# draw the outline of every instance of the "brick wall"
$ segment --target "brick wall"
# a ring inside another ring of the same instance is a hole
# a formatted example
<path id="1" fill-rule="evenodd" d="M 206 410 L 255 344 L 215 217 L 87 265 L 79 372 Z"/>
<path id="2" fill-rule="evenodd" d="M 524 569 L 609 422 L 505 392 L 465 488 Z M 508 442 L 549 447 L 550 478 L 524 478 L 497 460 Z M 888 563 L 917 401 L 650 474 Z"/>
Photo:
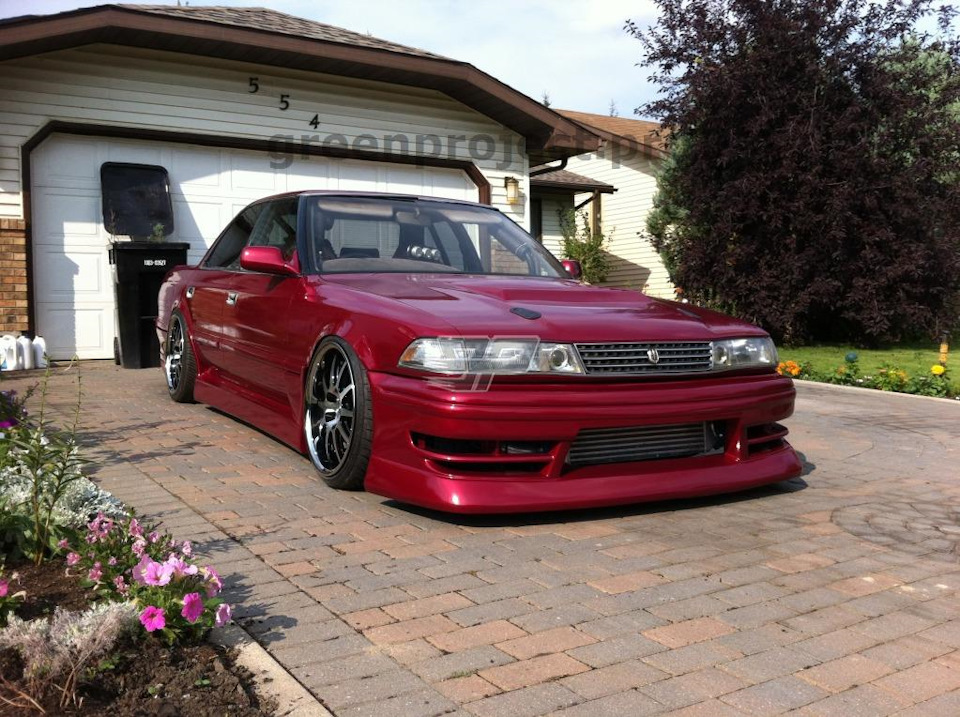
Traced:
<path id="1" fill-rule="evenodd" d="M 6 333 L 26 331 L 28 327 L 27 277 L 26 260 L 25 223 L 21 219 L 0 218 L 0 332 Z"/>

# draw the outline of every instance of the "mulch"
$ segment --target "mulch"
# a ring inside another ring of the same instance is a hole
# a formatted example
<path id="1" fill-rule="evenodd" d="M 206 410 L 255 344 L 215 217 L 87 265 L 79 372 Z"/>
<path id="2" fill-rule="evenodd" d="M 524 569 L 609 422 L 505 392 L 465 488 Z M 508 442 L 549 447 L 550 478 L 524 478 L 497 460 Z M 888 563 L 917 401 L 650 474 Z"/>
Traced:
<path id="1" fill-rule="evenodd" d="M 64 709 L 59 706 L 59 694 L 51 694 L 41 705 L 47 715 L 133 717 L 218 717 L 225 715 L 240 717 L 262 717 L 273 714 L 274 705 L 256 694 L 251 673 L 235 663 L 233 652 L 209 643 L 169 648 L 157 638 L 149 636 L 124 640 L 77 691 L 77 702 Z M 20 585 L 10 585 L 14 590 L 27 589 L 27 597 L 15 613 L 23 619 L 35 619 L 51 614 L 57 606 L 70 610 L 81 610 L 89 605 L 89 596 L 75 578 L 65 575 L 62 561 L 55 560 L 38 567 L 28 564 L 6 567 L 5 573 L 19 572 Z M 15 707 L 3 700 L 16 700 L 15 692 L 10 685 L 0 685 L 0 717 L 41 714 L 36 708 Z M 22 662 L 16 652 L 0 650 L 0 676 L 10 680 L 22 674 Z"/>

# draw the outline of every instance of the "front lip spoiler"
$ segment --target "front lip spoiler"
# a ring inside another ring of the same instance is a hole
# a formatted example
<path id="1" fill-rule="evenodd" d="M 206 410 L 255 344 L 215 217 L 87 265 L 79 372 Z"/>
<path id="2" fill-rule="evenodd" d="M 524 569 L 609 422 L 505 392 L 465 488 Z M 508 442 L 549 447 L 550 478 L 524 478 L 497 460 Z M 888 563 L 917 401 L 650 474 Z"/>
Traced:
<path id="1" fill-rule="evenodd" d="M 705 470 L 689 467 L 643 474 L 631 471 L 632 467 L 645 466 L 648 471 L 651 464 L 618 464 L 616 474 L 602 477 L 561 479 L 539 478 L 450 478 L 403 464 L 371 459 L 371 474 L 391 476 L 389 480 L 369 482 L 368 491 L 396 500 L 446 512 L 468 514 L 515 513 L 586 509 L 716 495 L 741 491 L 798 477 L 802 472 L 802 463 L 793 448 L 784 441 L 783 447 L 734 464 L 717 465 Z"/>

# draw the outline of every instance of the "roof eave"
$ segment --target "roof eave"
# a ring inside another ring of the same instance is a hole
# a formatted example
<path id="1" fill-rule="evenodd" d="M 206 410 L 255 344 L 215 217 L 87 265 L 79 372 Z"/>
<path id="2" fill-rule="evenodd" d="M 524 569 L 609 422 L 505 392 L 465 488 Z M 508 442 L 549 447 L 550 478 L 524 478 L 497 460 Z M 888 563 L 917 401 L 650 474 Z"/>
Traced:
<path id="1" fill-rule="evenodd" d="M 524 137 L 532 165 L 595 150 L 601 140 L 597 133 L 562 116 L 465 62 L 413 55 L 388 50 L 356 46 L 275 32 L 185 18 L 159 16 L 129 8 L 106 5 L 47 16 L 28 16 L 0 24 L 0 61 L 97 43 L 120 45 L 259 63 L 391 83 L 435 89 L 493 119 Z"/>

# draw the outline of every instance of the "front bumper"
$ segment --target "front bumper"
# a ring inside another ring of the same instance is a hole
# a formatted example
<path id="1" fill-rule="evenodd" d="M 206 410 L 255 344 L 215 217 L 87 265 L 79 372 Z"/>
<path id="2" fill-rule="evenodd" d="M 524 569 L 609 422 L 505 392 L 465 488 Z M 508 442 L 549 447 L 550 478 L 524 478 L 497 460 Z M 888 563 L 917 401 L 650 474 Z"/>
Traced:
<path id="1" fill-rule="evenodd" d="M 783 437 L 787 432 L 775 423 L 792 415 L 795 395 L 792 380 L 775 375 L 747 375 L 663 381 L 543 384 L 494 383 L 488 391 L 459 392 L 438 382 L 372 371 L 370 378 L 374 418 L 374 445 L 365 483 L 367 490 L 400 501 L 452 512 L 471 513 L 538 511 L 591 507 L 714 494 L 739 490 L 798 476 L 802 462 Z M 712 455 L 575 466 L 568 461 L 568 451 L 581 430 L 592 429 L 687 424 L 713 421 L 726 427 L 723 446 Z M 549 447 L 537 455 L 462 451 L 443 448 L 449 445 L 495 445 L 520 441 Z M 422 436 L 450 439 L 424 443 Z"/>

